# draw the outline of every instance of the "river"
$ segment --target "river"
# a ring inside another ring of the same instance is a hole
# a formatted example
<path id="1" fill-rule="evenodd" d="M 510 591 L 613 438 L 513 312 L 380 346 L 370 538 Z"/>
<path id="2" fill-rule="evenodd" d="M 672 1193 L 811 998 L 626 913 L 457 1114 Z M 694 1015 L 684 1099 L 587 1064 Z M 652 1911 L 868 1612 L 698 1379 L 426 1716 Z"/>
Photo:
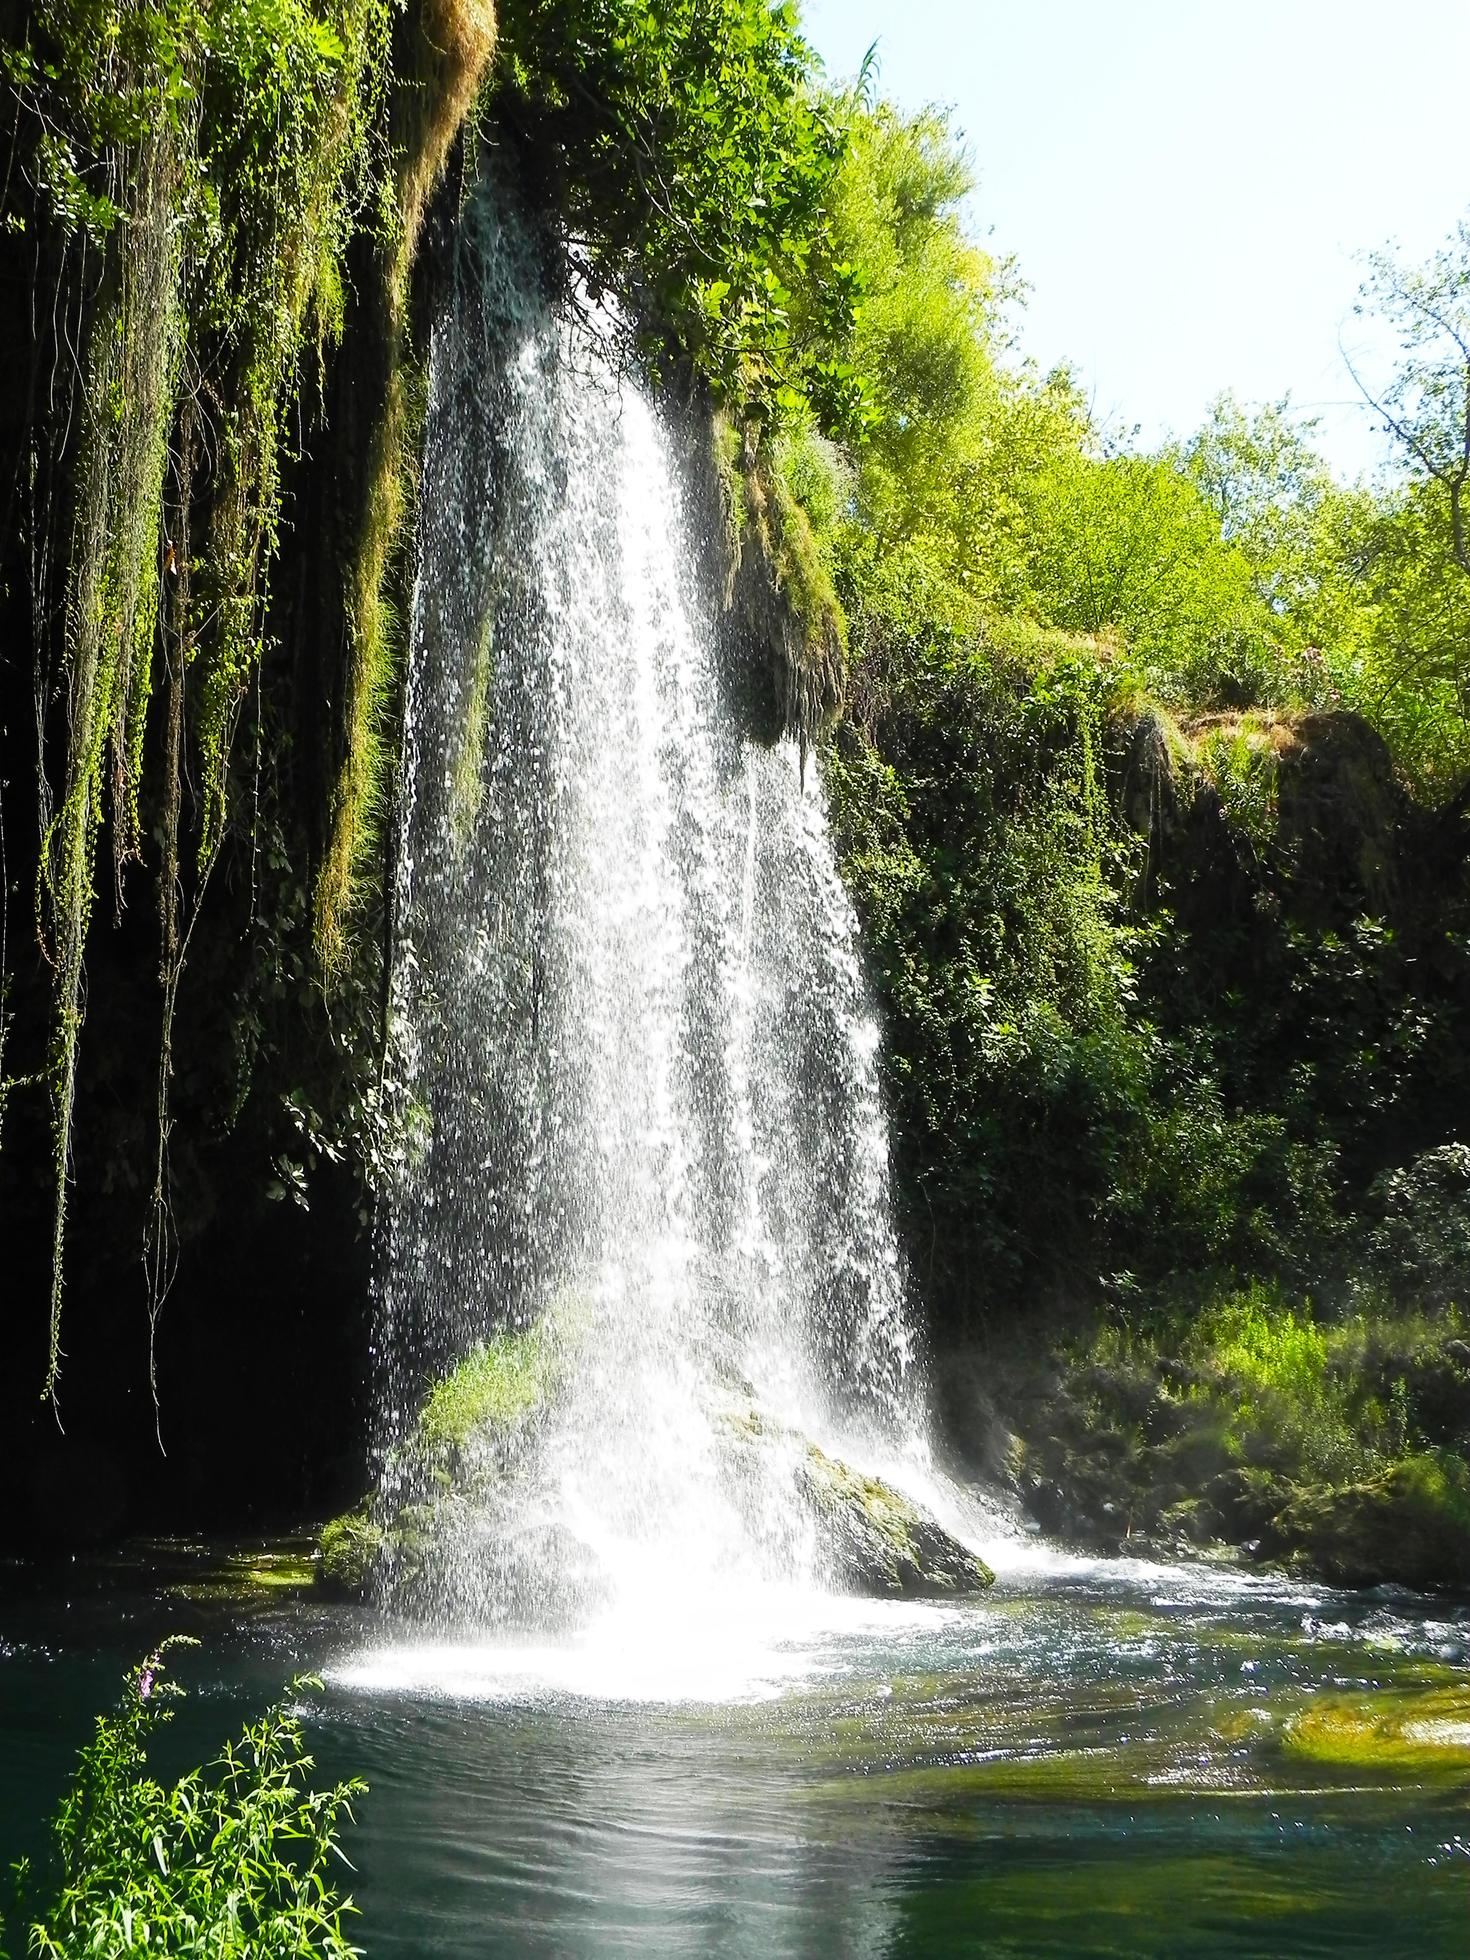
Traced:
<path id="1" fill-rule="evenodd" d="M 1018 1543 L 990 1595 L 961 1605 L 766 1598 L 742 1620 L 595 1627 L 564 1644 L 424 1644 L 368 1614 L 321 1603 L 294 1559 L 268 1550 L 168 1543 L 44 1575 L 11 1570 L 0 1608 L 0 1850 L 30 1851 L 94 1711 L 116 1699 L 123 1670 L 168 1630 L 197 1633 L 205 1645 L 179 1663 L 192 1694 L 165 1740 L 166 1767 L 199 1760 L 301 1669 L 326 1677 L 307 1714 L 321 1780 L 363 1774 L 371 1788 L 348 1835 L 355 1938 L 373 1960 L 655 1955 L 799 1956 L 1102 1955 L 1463 1956 L 1470 1944 L 1470 1605 L 1382 1593 L 1359 1595 L 1203 1567 L 1074 1559 Z"/>

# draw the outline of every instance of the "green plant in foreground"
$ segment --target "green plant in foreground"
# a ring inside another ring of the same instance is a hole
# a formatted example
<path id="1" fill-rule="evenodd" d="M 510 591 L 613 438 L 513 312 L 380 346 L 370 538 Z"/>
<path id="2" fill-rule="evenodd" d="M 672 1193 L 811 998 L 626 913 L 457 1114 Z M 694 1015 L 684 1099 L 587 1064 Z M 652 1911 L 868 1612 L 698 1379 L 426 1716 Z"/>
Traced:
<path id="1" fill-rule="evenodd" d="M 147 1743 L 155 1727 L 170 1720 L 182 1688 L 164 1677 L 170 1648 L 197 1643 L 175 1637 L 130 1671 L 117 1713 L 101 1716 L 52 1823 L 55 1896 L 41 1896 L 42 1879 L 23 1864 L 16 1868 L 16 1925 L 28 1927 L 25 1952 L 38 1956 L 177 1954 L 343 1960 L 360 1952 L 343 1936 L 342 1919 L 354 1906 L 336 1892 L 330 1873 L 341 1819 L 366 1786 L 357 1780 L 314 1792 L 303 1780 L 313 1767 L 300 1723 L 284 1701 L 269 1708 L 207 1766 L 188 1771 L 169 1789 L 148 1773 Z M 320 1683 L 304 1675 L 289 1684 L 288 1696 Z M 0 1924 L 0 1960 L 9 1952 Z"/>

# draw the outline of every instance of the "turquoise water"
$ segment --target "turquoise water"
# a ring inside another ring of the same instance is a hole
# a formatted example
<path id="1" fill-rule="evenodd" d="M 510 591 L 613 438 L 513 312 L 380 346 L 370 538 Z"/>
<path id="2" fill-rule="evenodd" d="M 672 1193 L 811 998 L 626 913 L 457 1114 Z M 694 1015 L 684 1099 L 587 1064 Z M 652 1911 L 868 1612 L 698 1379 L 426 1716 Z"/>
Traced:
<path id="1" fill-rule="evenodd" d="M 360 1941 L 370 1956 L 834 1955 L 1464 1955 L 1470 1951 L 1470 1606 L 1119 1562 L 1022 1561 L 987 1599 L 962 1608 L 805 1601 L 706 1629 L 622 1626 L 580 1644 L 500 1647 L 401 1641 L 367 1616 L 320 1605 L 289 1562 L 169 1545 L 47 1579 L 10 1572 L 0 1606 L 0 1850 L 27 1851 L 94 1711 L 113 1699 L 122 1669 L 166 1631 L 192 1631 L 208 1643 L 180 1669 L 194 1692 L 167 1744 L 177 1764 L 202 1755 L 301 1667 L 328 1677 L 310 1724 L 322 1778 L 360 1772 L 372 1786 L 350 1841 Z"/>

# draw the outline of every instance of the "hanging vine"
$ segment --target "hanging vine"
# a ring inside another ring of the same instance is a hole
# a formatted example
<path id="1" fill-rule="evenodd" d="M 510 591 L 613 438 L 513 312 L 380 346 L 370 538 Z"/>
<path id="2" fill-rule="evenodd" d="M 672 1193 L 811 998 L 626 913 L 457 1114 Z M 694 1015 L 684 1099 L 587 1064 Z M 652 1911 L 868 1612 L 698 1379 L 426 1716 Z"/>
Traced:
<path id="1" fill-rule="evenodd" d="M 428 0 L 401 36 L 389 114 L 393 218 L 379 238 L 373 264 L 372 326 L 379 339 L 382 402 L 372 433 L 361 508 L 345 567 L 343 613 L 347 642 L 340 770 L 333 788 L 327 846 L 314 894 L 314 929 L 318 962 L 328 978 L 341 972 L 350 944 L 350 921 L 360 911 L 378 849 L 387 802 L 391 747 L 386 732 L 399 686 L 403 623 L 393 575 L 402 565 L 416 494 L 417 451 L 423 413 L 423 365 L 411 343 L 409 324 L 410 279 L 430 198 L 486 77 L 496 44 L 496 12 L 491 0 Z"/>
<path id="2" fill-rule="evenodd" d="M 351 230 L 369 215 L 383 156 L 375 139 L 387 73 L 392 0 L 337 0 L 318 11 L 298 0 L 225 0 L 163 9 L 132 0 L 43 0 L 4 66 L 33 139 L 29 219 L 58 237 L 89 322 L 78 385 L 82 429 L 74 458 L 52 455 L 74 482 L 62 659 L 64 736 L 60 794 L 43 843 L 39 909 L 56 980 L 50 1068 L 54 1115 L 55 1197 L 47 1395 L 54 1400 L 61 1359 L 61 1302 L 79 1039 L 85 1012 L 85 945 L 95 892 L 98 833 L 108 822 L 119 906 L 125 865 L 138 855 L 140 788 L 163 591 L 169 593 L 164 869 L 160 882 L 163 999 L 158 1168 L 149 1250 L 154 1312 L 165 1284 L 171 1019 L 188 933 L 180 841 L 190 696 L 201 791 L 192 882 L 196 906 L 226 829 L 230 748 L 240 705 L 260 656 L 271 563 L 277 546 L 283 453 L 306 350 L 330 342 L 342 327 L 342 260 Z M 171 448 L 176 494 L 164 519 Z"/>

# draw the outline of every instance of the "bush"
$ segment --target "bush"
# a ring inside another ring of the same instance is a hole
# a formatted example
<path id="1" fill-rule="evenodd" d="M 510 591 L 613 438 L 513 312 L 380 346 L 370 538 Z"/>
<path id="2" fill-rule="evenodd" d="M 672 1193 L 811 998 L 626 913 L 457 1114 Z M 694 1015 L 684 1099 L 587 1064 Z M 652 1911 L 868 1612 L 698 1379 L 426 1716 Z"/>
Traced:
<path id="1" fill-rule="evenodd" d="M 210 1765 L 189 1771 L 167 1789 L 148 1773 L 147 1744 L 155 1727 L 170 1720 L 181 1688 L 164 1677 L 169 1648 L 195 1643 L 174 1638 L 131 1670 L 117 1713 L 98 1717 L 94 1739 L 81 1752 L 74 1779 L 53 1820 L 54 1873 L 32 1874 L 24 1864 L 17 1868 L 16 1925 L 29 1927 L 26 1952 L 53 1960 L 84 1954 L 106 1960 L 129 1953 L 210 1955 L 215 1960 L 293 1956 L 297 1960 L 345 1960 L 358 1953 L 341 1932 L 352 1901 L 338 1896 L 329 1874 L 341 1820 L 366 1785 L 355 1780 L 318 1793 L 303 1786 L 312 1764 L 300 1723 L 284 1702 L 272 1706 Z M 298 1677 L 286 1693 L 318 1685 L 311 1677 Z M 0 1960 L 7 1951 L 0 1925 Z"/>
<path id="2" fill-rule="evenodd" d="M 1368 1265 L 1373 1278 L 1399 1298 L 1411 1299 L 1430 1310 L 1442 1310 L 1456 1304 L 1470 1306 L 1470 1146 L 1458 1142 L 1432 1150 L 1407 1166 L 1381 1175 L 1373 1184 L 1369 1197 L 1382 1209 L 1381 1219 L 1367 1234 Z"/>

